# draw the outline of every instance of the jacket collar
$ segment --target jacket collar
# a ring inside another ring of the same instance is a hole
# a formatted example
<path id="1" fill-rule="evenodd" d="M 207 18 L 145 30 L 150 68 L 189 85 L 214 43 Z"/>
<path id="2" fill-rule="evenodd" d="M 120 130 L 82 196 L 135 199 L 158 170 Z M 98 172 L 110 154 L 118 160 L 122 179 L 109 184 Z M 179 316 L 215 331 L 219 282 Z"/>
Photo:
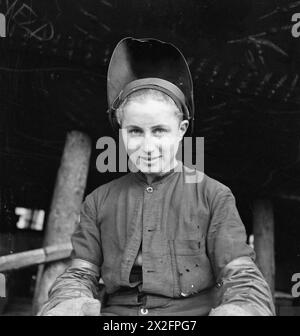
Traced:
<path id="1" fill-rule="evenodd" d="M 153 180 L 151 184 L 151 185 L 160 184 L 167 182 L 170 178 L 178 174 L 182 171 L 183 167 L 182 163 L 181 161 L 177 161 L 177 165 L 173 168 L 167 172 L 166 172 L 161 175 L 156 175 Z M 140 171 L 137 172 L 132 174 L 139 180 L 144 183 L 148 185 L 146 174 Z"/>

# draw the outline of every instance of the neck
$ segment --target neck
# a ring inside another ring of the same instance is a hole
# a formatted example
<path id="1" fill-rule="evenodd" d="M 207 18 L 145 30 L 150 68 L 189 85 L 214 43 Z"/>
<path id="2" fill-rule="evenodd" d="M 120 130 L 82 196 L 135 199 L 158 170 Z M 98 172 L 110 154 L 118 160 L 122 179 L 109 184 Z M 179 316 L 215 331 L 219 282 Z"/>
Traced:
<path id="1" fill-rule="evenodd" d="M 149 184 L 151 184 L 155 178 L 155 177 L 160 176 L 162 176 L 166 174 L 177 167 L 178 163 L 179 162 L 175 159 L 172 165 L 170 165 L 170 169 L 157 173 L 144 173 L 145 176 L 147 180 L 148 185 Z"/>

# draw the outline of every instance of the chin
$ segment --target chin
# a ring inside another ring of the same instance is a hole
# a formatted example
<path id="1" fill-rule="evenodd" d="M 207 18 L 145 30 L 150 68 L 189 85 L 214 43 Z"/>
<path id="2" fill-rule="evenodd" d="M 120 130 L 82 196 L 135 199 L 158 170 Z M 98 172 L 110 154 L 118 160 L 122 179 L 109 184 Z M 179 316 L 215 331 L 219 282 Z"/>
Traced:
<path id="1" fill-rule="evenodd" d="M 154 167 L 147 167 L 141 166 L 143 167 L 139 167 L 140 171 L 144 173 L 153 174 L 158 174 L 162 172 L 162 170 Z"/>
<path id="2" fill-rule="evenodd" d="M 141 166 L 140 164 L 138 168 L 144 173 L 147 173 L 152 174 L 150 173 L 157 174 L 158 174 L 162 172 L 162 167 L 159 165 L 151 165 L 149 166 L 145 164 L 142 164 Z"/>

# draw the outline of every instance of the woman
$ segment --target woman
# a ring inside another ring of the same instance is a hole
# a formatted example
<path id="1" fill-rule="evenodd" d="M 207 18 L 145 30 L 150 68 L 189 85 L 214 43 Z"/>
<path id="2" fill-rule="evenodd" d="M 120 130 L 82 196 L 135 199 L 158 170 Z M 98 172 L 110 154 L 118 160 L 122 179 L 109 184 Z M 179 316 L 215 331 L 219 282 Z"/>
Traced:
<path id="1" fill-rule="evenodd" d="M 114 128 L 118 128 L 131 163 L 136 170 L 98 188 L 86 197 L 82 207 L 80 223 L 72 237 L 73 249 L 72 264 L 56 281 L 49 294 L 49 299 L 39 315 L 239 315 L 274 315 L 274 308 L 269 287 L 254 262 L 254 252 L 246 243 L 246 234 L 235 204 L 235 200 L 229 188 L 199 171 L 187 167 L 176 158 L 178 147 L 193 120 L 194 111 L 192 81 L 186 61 L 178 49 L 172 45 L 153 39 L 138 40 L 127 37 L 118 44 L 112 56 L 108 72 L 108 91 L 109 115 Z M 104 284 L 99 294 L 99 282 L 100 275 Z"/>

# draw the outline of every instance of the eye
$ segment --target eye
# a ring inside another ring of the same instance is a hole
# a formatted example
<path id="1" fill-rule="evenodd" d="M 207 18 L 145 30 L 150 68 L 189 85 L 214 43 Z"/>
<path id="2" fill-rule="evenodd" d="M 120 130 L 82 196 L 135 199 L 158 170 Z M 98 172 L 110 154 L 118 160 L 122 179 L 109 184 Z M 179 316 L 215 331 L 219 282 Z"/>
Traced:
<path id="1" fill-rule="evenodd" d="M 132 135 L 138 135 L 142 134 L 142 131 L 140 129 L 136 128 L 133 128 L 129 130 L 128 133 Z"/>
<path id="2" fill-rule="evenodd" d="M 159 127 L 159 128 L 154 129 L 153 132 L 153 133 L 157 135 L 161 135 L 165 133 L 166 132 L 168 131 L 164 128 Z"/>

